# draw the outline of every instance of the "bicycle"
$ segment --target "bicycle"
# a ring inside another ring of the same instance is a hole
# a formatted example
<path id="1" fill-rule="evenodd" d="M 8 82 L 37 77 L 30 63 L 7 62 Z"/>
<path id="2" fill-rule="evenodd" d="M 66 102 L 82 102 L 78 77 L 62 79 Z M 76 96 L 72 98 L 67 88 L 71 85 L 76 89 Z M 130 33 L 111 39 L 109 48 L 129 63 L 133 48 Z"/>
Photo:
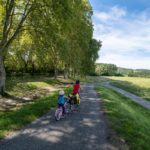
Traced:
<path id="1" fill-rule="evenodd" d="M 78 95 L 74 95 L 71 97 L 67 99 L 64 105 L 65 109 L 65 113 L 63 115 L 63 107 L 62 106 L 58 106 L 55 112 L 55 120 L 58 121 L 62 118 L 65 118 L 67 116 L 65 115 L 73 112 L 76 111 L 80 110 L 79 109 L 80 100 L 79 93 Z"/>
<path id="2" fill-rule="evenodd" d="M 70 110 L 71 112 L 76 111 L 80 110 L 79 109 L 80 101 L 80 97 L 78 93 L 76 94 L 74 94 L 70 96 L 69 102 L 70 106 Z"/>
<path id="3" fill-rule="evenodd" d="M 58 106 L 55 112 L 55 120 L 58 121 L 62 118 L 66 117 L 65 116 L 65 113 L 63 115 L 63 107 L 62 106 Z M 64 108 L 65 106 L 65 110 L 66 112 L 66 103 L 65 101 Z"/>

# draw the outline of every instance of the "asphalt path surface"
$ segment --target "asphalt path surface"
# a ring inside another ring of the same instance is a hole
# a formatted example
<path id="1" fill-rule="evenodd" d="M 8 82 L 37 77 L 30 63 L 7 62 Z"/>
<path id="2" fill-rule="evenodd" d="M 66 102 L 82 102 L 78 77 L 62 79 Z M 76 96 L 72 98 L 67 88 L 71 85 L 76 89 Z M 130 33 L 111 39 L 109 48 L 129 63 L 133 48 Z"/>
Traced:
<path id="1" fill-rule="evenodd" d="M 30 124 L 25 127 L 19 131 L 13 134 L 0 142 L 0 150 L 112 150 L 117 149 L 107 142 L 107 129 L 101 106 L 100 101 L 94 89 L 94 85 L 84 85 L 82 88 L 80 110 L 71 114 L 67 115 L 66 118 L 62 119 L 59 121 L 55 121 L 54 116 L 55 109 L 51 110 L 46 114 L 42 117 Z"/>

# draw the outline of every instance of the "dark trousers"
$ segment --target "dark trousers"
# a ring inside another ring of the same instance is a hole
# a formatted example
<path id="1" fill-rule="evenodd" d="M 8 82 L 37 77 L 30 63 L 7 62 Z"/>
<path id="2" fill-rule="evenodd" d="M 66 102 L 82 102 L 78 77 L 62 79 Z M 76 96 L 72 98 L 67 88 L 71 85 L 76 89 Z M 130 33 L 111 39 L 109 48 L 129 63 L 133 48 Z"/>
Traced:
<path id="1" fill-rule="evenodd" d="M 58 102 L 58 107 L 62 107 L 63 109 L 63 114 L 65 114 L 65 109 L 64 104 L 59 104 Z"/>

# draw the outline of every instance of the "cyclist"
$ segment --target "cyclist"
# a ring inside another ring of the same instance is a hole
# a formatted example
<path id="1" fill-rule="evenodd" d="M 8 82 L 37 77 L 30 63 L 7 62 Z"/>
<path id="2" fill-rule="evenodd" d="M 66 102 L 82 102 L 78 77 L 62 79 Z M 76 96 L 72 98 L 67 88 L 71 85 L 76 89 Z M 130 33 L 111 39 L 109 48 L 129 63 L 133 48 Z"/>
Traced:
<path id="1" fill-rule="evenodd" d="M 64 91 L 62 90 L 60 91 L 59 92 L 58 103 L 58 107 L 62 107 L 63 109 L 63 116 L 65 113 L 65 105 L 64 107 L 65 102 Z"/>
<path id="2" fill-rule="evenodd" d="M 76 82 L 73 86 L 73 94 L 77 94 L 78 92 L 78 95 L 81 89 L 80 86 L 80 81 L 78 80 L 76 80 Z"/>
<path id="3" fill-rule="evenodd" d="M 80 100 L 79 93 L 81 89 L 80 86 L 80 81 L 78 80 L 76 80 L 76 82 L 73 86 L 73 95 L 75 95 L 76 103 L 79 104 L 80 102 Z"/>

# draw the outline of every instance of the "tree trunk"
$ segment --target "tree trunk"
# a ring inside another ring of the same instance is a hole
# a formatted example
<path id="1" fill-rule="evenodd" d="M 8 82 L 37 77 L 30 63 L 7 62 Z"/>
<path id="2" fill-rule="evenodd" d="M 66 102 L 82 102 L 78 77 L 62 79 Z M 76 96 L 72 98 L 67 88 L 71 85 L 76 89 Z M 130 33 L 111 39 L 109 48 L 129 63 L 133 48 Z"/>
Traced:
<path id="1" fill-rule="evenodd" d="M 5 86 L 6 74 L 3 61 L 3 57 L 1 53 L 0 56 L 0 95 L 4 95 L 5 91 Z"/>
<path id="2" fill-rule="evenodd" d="M 55 67 L 54 74 L 55 79 L 57 79 L 58 73 L 57 67 L 56 69 Z"/>
<path id="3" fill-rule="evenodd" d="M 34 76 L 35 71 L 35 67 L 34 62 L 32 62 L 32 66 L 31 75 Z"/>
<path id="4" fill-rule="evenodd" d="M 64 79 L 67 79 L 68 77 L 68 69 L 66 64 L 65 63 L 64 75 Z"/>

